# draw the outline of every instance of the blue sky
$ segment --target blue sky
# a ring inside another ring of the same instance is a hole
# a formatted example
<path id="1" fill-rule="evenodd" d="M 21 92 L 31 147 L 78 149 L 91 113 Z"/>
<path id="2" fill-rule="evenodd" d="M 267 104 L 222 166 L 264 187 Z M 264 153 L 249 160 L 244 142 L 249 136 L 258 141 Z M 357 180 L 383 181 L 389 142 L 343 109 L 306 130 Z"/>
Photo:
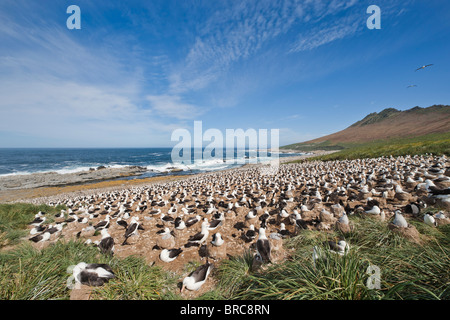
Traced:
<path id="1" fill-rule="evenodd" d="M 403 110 L 416 106 L 427 107 L 432 104 L 450 104 L 450 31 L 450 5 L 448 1 L 325 0 L 191 1 L 42 1 L 2 0 L 0 4 L 0 147 L 169 147 L 177 144 L 169 139 L 176 128 L 192 129 L 195 120 L 203 120 L 203 128 L 232 129 L 280 129 L 280 145 L 308 140 L 341 130 L 371 113 L 392 107 Z M 77 4 L 81 10 L 81 30 L 70 30 L 66 28 L 67 6 Z M 367 7 L 374 4 L 381 8 L 381 30 L 370 30 L 366 28 Z M 433 63 L 432 67 L 415 72 L 416 67 Z M 418 87 L 407 88 L 412 83 Z"/>

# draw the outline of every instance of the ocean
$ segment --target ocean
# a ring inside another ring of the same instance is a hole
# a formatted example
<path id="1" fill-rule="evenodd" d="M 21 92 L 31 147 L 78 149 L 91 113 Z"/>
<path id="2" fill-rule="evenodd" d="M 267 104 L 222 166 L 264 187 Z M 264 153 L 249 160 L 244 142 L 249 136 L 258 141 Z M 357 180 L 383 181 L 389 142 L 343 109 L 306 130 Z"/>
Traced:
<path id="1" fill-rule="evenodd" d="M 59 149 L 29 148 L 0 149 L 0 176 L 11 175 L 25 175 L 34 173 L 55 172 L 63 174 L 83 171 L 101 166 L 110 167 L 141 166 L 149 170 L 139 177 L 149 177 L 161 175 L 169 175 L 173 169 L 183 170 L 175 174 L 191 174 L 228 169 L 242 166 L 243 162 L 248 163 L 256 161 L 260 163 L 270 160 L 271 153 L 260 153 L 250 150 L 234 150 L 234 157 L 226 158 L 226 151 L 223 152 L 224 157 L 220 159 L 210 158 L 198 160 L 194 160 L 194 150 L 191 151 L 192 164 L 172 163 L 171 155 L 172 149 L 168 148 L 83 148 Z M 279 157 L 302 155 L 293 153 L 289 154 L 279 153 Z"/>

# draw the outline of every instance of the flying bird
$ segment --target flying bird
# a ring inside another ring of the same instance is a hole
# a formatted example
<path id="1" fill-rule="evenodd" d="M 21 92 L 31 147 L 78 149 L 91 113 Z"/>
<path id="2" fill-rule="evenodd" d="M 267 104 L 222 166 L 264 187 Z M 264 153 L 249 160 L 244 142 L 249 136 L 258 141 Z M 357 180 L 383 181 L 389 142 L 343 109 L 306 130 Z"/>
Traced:
<path id="1" fill-rule="evenodd" d="M 427 68 L 428 67 L 434 65 L 432 64 L 427 64 L 429 65 L 425 65 L 420 67 L 415 70 L 416 71 Z"/>
<path id="2" fill-rule="evenodd" d="M 418 86 L 416 85 L 411 85 L 407 86 L 407 88 L 416 87 Z"/>

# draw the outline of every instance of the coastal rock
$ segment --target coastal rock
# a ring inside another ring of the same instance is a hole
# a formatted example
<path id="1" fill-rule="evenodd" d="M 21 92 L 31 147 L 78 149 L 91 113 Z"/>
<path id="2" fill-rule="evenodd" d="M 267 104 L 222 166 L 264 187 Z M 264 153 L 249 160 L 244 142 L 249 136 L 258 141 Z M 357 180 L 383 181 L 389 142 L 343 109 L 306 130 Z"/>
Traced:
<path id="1" fill-rule="evenodd" d="M 37 173 L 26 175 L 13 175 L 0 177 L 0 190 L 28 189 L 41 187 L 58 186 L 100 181 L 130 176 L 137 176 L 142 174 L 148 170 L 144 167 L 134 166 L 127 166 L 129 167 L 113 168 L 105 168 L 98 170 L 91 170 L 72 173 L 62 174 L 54 172 Z"/>

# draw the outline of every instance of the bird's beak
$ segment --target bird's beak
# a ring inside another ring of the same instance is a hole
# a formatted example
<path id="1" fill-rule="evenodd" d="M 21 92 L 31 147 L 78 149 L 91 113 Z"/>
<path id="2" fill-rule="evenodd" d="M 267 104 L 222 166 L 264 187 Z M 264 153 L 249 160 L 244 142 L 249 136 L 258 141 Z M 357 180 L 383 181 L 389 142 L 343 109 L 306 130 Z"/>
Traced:
<path id="1" fill-rule="evenodd" d="M 183 284 L 181 289 L 180 292 L 182 293 L 184 291 L 185 285 Z"/>

